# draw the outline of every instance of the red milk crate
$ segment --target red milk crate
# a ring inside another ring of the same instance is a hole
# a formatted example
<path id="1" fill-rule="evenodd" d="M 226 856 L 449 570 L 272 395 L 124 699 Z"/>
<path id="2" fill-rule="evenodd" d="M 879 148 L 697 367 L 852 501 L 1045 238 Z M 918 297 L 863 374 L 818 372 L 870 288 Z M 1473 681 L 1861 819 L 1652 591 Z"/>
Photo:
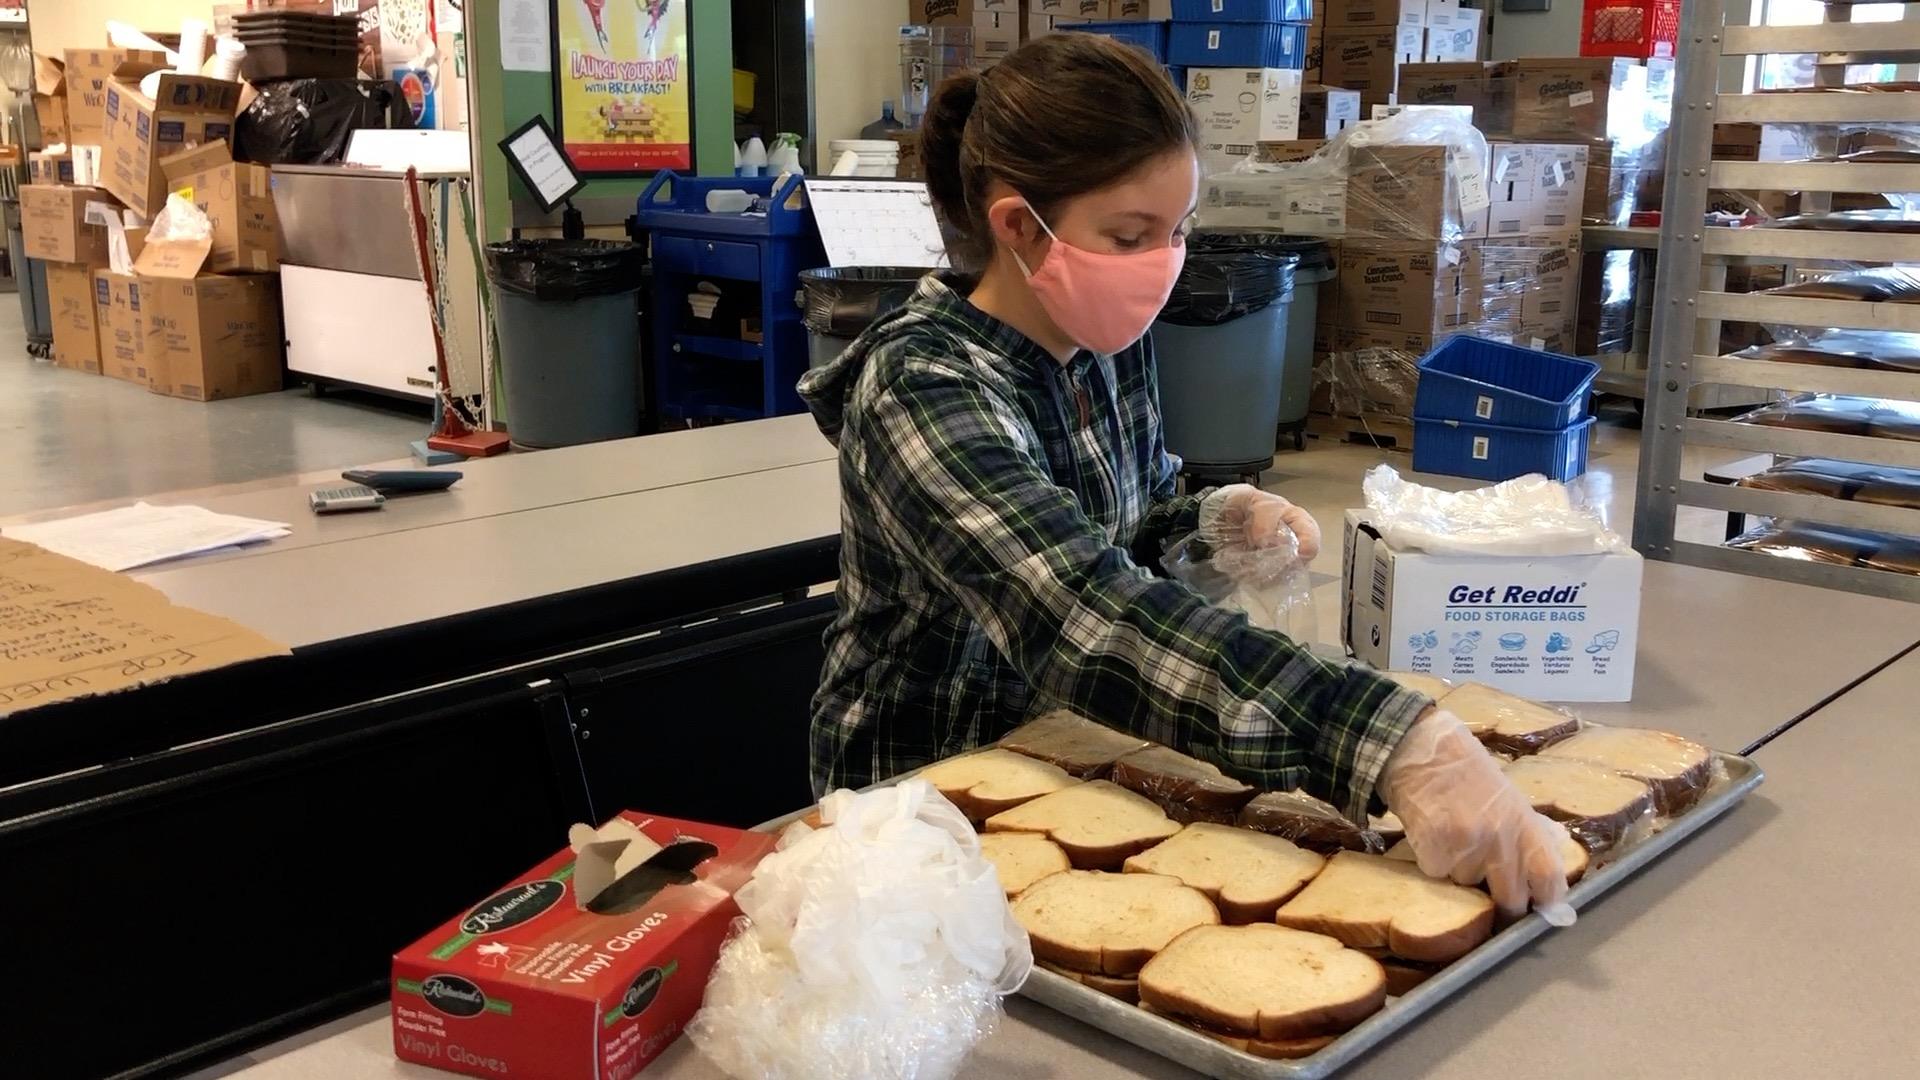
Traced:
<path id="1" fill-rule="evenodd" d="M 1645 59 L 1674 57 L 1680 24 L 1680 0 L 1584 0 L 1580 54 L 1584 56 L 1612 56 Z"/>

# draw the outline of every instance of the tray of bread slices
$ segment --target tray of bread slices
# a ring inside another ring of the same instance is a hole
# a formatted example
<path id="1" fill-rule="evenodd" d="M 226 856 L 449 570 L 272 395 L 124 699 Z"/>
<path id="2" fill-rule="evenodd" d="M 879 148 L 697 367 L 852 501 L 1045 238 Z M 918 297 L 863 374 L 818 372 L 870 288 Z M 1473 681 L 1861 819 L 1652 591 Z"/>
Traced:
<path id="1" fill-rule="evenodd" d="M 914 773 L 951 799 L 980 830 L 983 854 L 994 863 L 1016 918 L 1030 934 L 1036 967 L 1023 995 L 1213 1077 L 1303 1080 L 1328 1076 L 1549 929 L 1536 914 L 1501 927 L 1485 890 L 1423 875 L 1391 814 L 1357 825 L 1307 793 L 1257 791 L 1204 762 L 1061 711 L 1020 726 L 996 745 L 936 763 Z M 1578 908 L 1734 805 L 1764 779 L 1753 762 L 1656 730 L 1586 724 L 1571 714 L 1476 684 L 1453 686 L 1430 676 L 1390 674 L 1461 717 L 1541 812 L 1567 825 L 1570 902 Z"/>

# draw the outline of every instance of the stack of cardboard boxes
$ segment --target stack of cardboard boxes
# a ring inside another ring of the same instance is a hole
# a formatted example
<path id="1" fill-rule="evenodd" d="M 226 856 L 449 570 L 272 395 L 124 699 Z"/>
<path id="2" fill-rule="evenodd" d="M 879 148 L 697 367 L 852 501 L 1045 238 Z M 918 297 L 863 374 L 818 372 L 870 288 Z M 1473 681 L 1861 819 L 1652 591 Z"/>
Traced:
<path id="1" fill-rule="evenodd" d="M 59 366 L 143 384 L 156 393 L 202 401 L 280 389 L 284 362 L 278 283 L 278 227 L 265 166 L 232 162 L 227 145 L 242 90 L 238 83 L 165 72 L 151 99 L 139 90 L 142 77 L 166 68 L 162 57 L 123 50 L 78 50 L 67 53 L 61 94 L 48 92 L 42 122 L 63 112 L 71 140 L 69 158 L 94 184 L 68 183 L 45 159 L 21 194 L 26 255 L 45 260 L 53 324 L 53 357 Z M 149 226 L 176 193 L 207 216 L 208 232 L 149 237 Z"/>
<path id="2" fill-rule="evenodd" d="M 1324 27 L 1312 41 L 1318 41 L 1319 69 L 1308 73 L 1316 81 L 1361 92 L 1363 114 L 1371 116 L 1373 106 L 1393 104 L 1401 70 L 1408 65 L 1432 61 L 1469 61 L 1478 59 L 1482 46 L 1481 11 L 1460 6 L 1457 0 L 1333 0 L 1325 5 Z"/>
<path id="3" fill-rule="evenodd" d="M 908 16 L 911 24 L 971 29 L 973 67 L 980 69 L 990 68 L 1025 42 L 1073 25 L 1092 21 L 1169 19 L 1171 0 L 912 0 Z"/>

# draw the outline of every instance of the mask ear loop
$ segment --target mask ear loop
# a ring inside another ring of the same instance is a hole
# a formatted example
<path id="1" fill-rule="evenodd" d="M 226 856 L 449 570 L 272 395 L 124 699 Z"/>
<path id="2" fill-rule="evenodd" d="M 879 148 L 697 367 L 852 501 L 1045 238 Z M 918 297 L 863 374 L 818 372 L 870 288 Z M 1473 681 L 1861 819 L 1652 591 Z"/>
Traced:
<path id="1" fill-rule="evenodd" d="M 1053 242 L 1060 243 L 1058 238 L 1026 197 L 1021 196 L 1024 204 L 1044 231 Z M 1027 278 L 1033 277 L 1033 272 L 1018 253 L 1009 247 L 1008 251 Z"/>

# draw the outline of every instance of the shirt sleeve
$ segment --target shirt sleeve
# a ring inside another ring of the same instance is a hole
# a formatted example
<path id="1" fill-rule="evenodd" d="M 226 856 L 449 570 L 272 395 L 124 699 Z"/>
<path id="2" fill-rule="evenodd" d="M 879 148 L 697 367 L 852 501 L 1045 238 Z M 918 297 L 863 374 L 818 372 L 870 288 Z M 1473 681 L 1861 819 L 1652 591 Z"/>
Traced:
<path id="1" fill-rule="evenodd" d="M 939 359 L 909 360 L 871 402 L 872 449 L 862 466 L 885 531 L 903 558 L 943 585 L 1036 691 L 1090 718 L 1188 752 L 1268 789 L 1303 788 L 1360 819 L 1389 753 L 1430 700 L 1362 667 L 1323 661 L 1283 636 L 1250 627 L 1243 615 L 1208 605 L 1183 585 L 1148 574 L 1084 515 L 1072 493 L 1052 483 L 1039 461 L 1026 423 L 974 375 Z"/>

